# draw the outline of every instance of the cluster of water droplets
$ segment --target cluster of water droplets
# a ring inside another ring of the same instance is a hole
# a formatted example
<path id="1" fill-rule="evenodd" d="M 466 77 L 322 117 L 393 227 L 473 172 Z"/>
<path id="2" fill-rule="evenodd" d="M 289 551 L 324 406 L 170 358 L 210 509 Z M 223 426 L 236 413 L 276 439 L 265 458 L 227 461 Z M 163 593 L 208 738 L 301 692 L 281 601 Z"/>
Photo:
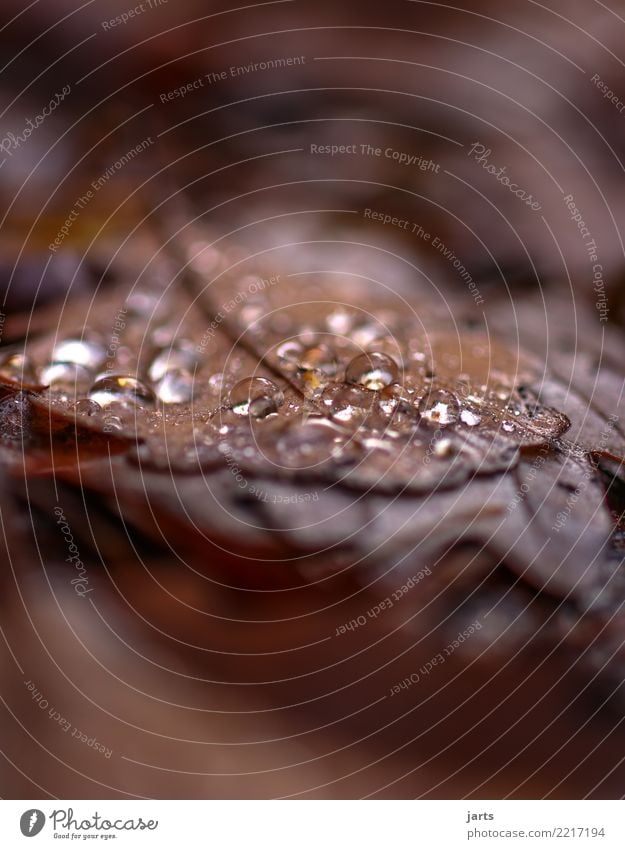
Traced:
<path id="1" fill-rule="evenodd" d="M 294 334 L 276 342 L 261 360 L 262 371 L 244 377 L 246 360 L 239 351 L 228 351 L 220 372 L 208 373 L 192 340 L 176 336 L 176 328 L 165 324 L 140 339 L 140 352 L 133 361 L 127 357 L 133 345 L 113 361 L 129 365 L 127 369 L 111 370 L 105 338 L 94 333 L 66 337 L 55 343 L 43 364 L 40 356 L 37 365 L 24 353 L 10 353 L 0 363 L 0 376 L 16 383 L 47 386 L 50 399 L 64 402 L 76 416 L 103 424 L 107 430 L 137 429 L 138 420 L 148 423 L 142 430 L 154 446 L 163 439 L 165 423 L 177 437 L 177 454 L 192 462 L 202 455 L 213 459 L 213 452 L 235 452 L 241 463 L 257 462 L 259 454 L 275 466 L 295 470 L 368 463 L 376 475 L 391 462 L 399 464 L 406 475 L 414 474 L 415 467 L 446 462 L 465 451 L 486 452 L 470 434 L 481 435 L 487 443 L 493 436 L 513 444 L 549 439 L 566 429 L 565 418 L 540 405 L 530 393 L 503 379 L 482 383 L 459 371 L 460 361 L 456 354 L 448 354 L 438 377 L 436 362 L 396 315 L 385 320 L 400 331 L 393 337 L 385 329 L 385 322 L 369 317 L 359 320 L 339 305 L 326 315 L 323 328 L 305 324 Z M 250 310 L 245 321 L 256 321 Z"/>
<path id="2" fill-rule="evenodd" d="M 372 320 L 356 323 L 347 311 L 337 308 L 326 317 L 326 326 L 318 333 L 309 328 L 275 345 L 273 363 L 302 397 L 300 415 L 288 417 L 264 435 L 255 434 L 256 442 L 274 462 L 295 469 L 309 468 L 330 461 L 336 466 L 344 462 L 362 462 L 362 457 L 382 457 L 401 454 L 404 468 L 414 470 L 415 461 L 434 465 L 470 453 L 477 466 L 495 445 L 502 462 L 508 462 L 516 447 L 524 443 L 535 444 L 559 436 L 569 425 L 565 417 L 539 404 L 535 396 L 494 373 L 486 384 L 460 372 L 461 357 L 450 353 L 438 378 L 435 364 L 423 349 L 409 342 L 409 333 L 402 341 L 384 334 L 380 321 Z M 232 389 L 226 406 L 239 416 L 269 425 L 285 409 L 287 393 L 268 377 L 240 380 Z M 492 457 L 484 468 L 493 467 Z"/>
<path id="3" fill-rule="evenodd" d="M 110 430 L 120 430 L 141 411 L 151 411 L 159 407 L 187 404 L 194 398 L 195 371 L 200 358 L 191 340 L 166 338 L 161 332 L 161 346 L 150 342 L 146 367 L 129 370 L 112 368 L 107 361 L 108 353 L 104 341 L 96 336 L 70 336 L 55 343 L 43 366 L 26 353 L 9 353 L 0 362 L 0 377 L 17 384 L 45 387 L 52 402 L 64 405 L 71 404 L 74 413 L 82 417 L 99 417 Z"/>

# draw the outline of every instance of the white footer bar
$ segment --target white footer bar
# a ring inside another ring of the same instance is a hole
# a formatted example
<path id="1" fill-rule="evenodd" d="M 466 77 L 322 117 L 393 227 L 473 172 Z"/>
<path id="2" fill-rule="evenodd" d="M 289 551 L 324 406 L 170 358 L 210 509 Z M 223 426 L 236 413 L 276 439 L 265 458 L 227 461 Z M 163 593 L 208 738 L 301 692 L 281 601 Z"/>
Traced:
<path id="1" fill-rule="evenodd" d="M 534 847 L 592 847 L 596 849 L 621 849 L 625 846 L 625 802 L 619 801 L 248 801 L 46 801 L 0 801 L 0 847 L 40 847 L 76 845 L 186 849 L 197 847 L 218 847 L 222 849 L 350 849 L 456 849 L 461 846 L 478 847 Z"/>

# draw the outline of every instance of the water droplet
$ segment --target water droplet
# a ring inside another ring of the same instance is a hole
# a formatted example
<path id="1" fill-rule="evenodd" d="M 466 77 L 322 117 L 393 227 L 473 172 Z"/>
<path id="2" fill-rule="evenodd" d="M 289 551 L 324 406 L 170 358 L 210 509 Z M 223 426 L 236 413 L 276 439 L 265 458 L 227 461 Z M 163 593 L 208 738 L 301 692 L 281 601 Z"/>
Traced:
<path id="1" fill-rule="evenodd" d="M 74 338 L 59 341 L 54 347 L 51 358 L 53 363 L 73 363 L 94 371 L 98 369 L 106 359 L 106 350 L 102 345 L 95 341 L 86 339 Z"/>
<path id="2" fill-rule="evenodd" d="M 273 381 L 260 377 L 250 377 L 239 381 L 234 385 L 229 394 L 230 404 L 234 413 L 241 416 L 249 415 L 260 420 L 276 412 L 284 401 L 283 393 Z"/>
<path id="3" fill-rule="evenodd" d="M 151 388 L 141 381 L 131 375 L 109 375 L 96 380 L 89 393 L 89 398 L 102 406 L 107 406 L 116 402 L 128 402 L 137 406 L 145 406 L 154 403 L 155 396 Z"/>
<path id="4" fill-rule="evenodd" d="M 297 368 L 299 377 L 303 384 L 303 390 L 306 397 L 318 397 L 338 370 L 338 362 L 334 353 L 328 346 L 322 343 L 304 348 L 297 358 Z"/>
<path id="5" fill-rule="evenodd" d="M 49 386 L 69 388 L 85 388 L 92 382 L 92 376 L 90 371 L 85 367 L 73 362 L 54 362 L 43 368 L 40 374 L 40 379 L 42 384 Z"/>
<path id="6" fill-rule="evenodd" d="M 163 402 L 168 404 L 183 403 L 190 401 L 193 395 L 193 376 L 187 369 L 171 369 L 166 372 L 156 385 L 156 395 Z"/>
<path id="7" fill-rule="evenodd" d="M 25 355 L 18 353 L 4 355 L 4 357 L 0 362 L 0 375 L 4 378 L 18 382 L 35 382 L 35 377 L 32 365 L 30 361 Z"/>
<path id="8" fill-rule="evenodd" d="M 329 416 L 335 421 L 346 424 L 353 424 L 358 426 L 364 422 L 368 415 L 372 413 L 376 397 L 374 393 L 361 387 L 344 384 L 332 384 L 325 389 L 321 396 L 321 401 Z"/>
<path id="9" fill-rule="evenodd" d="M 370 390 L 380 390 L 396 382 L 399 376 L 399 368 L 393 359 L 387 355 L 379 352 L 371 352 L 358 355 L 348 364 L 345 376 L 347 382 L 361 385 Z"/>
<path id="10" fill-rule="evenodd" d="M 74 403 L 74 412 L 80 415 L 91 416 L 95 415 L 101 411 L 101 406 L 96 402 L 89 399 L 80 399 Z"/>
<path id="11" fill-rule="evenodd" d="M 478 413 L 471 409 L 466 408 L 461 411 L 460 416 L 461 421 L 469 427 L 473 427 L 479 425 L 481 421 L 481 417 Z"/>
<path id="12" fill-rule="evenodd" d="M 431 423 L 440 426 L 446 426 L 456 422 L 459 415 L 460 409 L 458 400 L 454 393 L 447 390 L 441 389 L 431 388 L 428 394 L 423 397 L 419 404 L 419 411 L 422 418 Z"/>
<path id="13" fill-rule="evenodd" d="M 159 381 L 169 370 L 178 370 L 183 369 L 192 372 L 198 361 L 198 355 L 192 343 L 185 340 L 180 340 L 175 342 L 168 348 L 162 350 L 153 358 L 148 368 L 147 373 L 150 380 L 155 381 Z"/>
<path id="14" fill-rule="evenodd" d="M 504 420 L 502 423 L 502 429 L 507 432 L 512 433 L 515 429 L 515 424 L 512 422 L 508 420 Z"/>

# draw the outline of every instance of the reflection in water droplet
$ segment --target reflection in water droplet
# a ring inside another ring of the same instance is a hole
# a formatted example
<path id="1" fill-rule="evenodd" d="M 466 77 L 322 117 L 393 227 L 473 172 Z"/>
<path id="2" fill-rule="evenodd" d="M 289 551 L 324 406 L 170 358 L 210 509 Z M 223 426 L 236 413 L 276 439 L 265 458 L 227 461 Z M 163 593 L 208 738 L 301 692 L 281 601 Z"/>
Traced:
<path id="1" fill-rule="evenodd" d="M 335 421 L 346 424 L 350 424 L 358 426 L 364 422 L 368 415 L 372 413 L 376 397 L 375 393 L 360 387 L 347 384 L 331 384 L 321 394 L 321 402 L 328 415 Z"/>
<path id="2" fill-rule="evenodd" d="M 128 402 L 137 406 L 146 406 L 154 403 L 155 396 L 152 390 L 145 383 L 130 375 L 110 375 L 98 379 L 93 385 L 89 393 L 89 398 L 102 406 L 107 406 L 116 402 Z"/>
<path id="3" fill-rule="evenodd" d="M 431 388 L 430 392 L 423 397 L 419 404 L 419 411 L 422 418 L 431 423 L 440 426 L 446 426 L 455 423 L 458 418 L 460 410 L 460 406 L 457 398 L 454 393 L 447 390 L 441 389 Z"/>
<path id="4" fill-rule="evenodd" d="M 241 416 L 247 415 L 260 419 L 277 412 L 278 408 L 283 404 L 284 400 L 283 394 L 277 385 L 271 380 L 260 377 L 250 377 L 239 381 L 232 388 L 229 394 L 229 401 L 234 413 Z"/>
<path id="5" fill-rule="evenodd" d="M 184 369 L 188 371 L 192 372 L 198 361 L 198 355 L 192 343 L 186 340 L 177 340 L 172 346 L 161 351 L 153 358 L 148 368 L 147 373 L 150 380 L 157 381 L 161 379 L 168 371 Z"/>
<path id="6" fill-rule="evenodd" d="M 336 356 L 329 346 L 322 343 L 318 345 L 306 348 L 301 354 L 298 360 L 298 364 L 299 368 L 305 371 L 315 371 L 320 372 L 329 377 L 336 375 L 338 367 Z"/>
<path id="7" fill-rule="evenodd" d="M 158 398 L 166 404 L 185 403 L 191 400 L 193 393 L 193 376 L 187 369 L 173 369 L 167 371 L 156 385 L 156 394 Z"/>
<path id="8" fill-rule="evenodd" d="M 470 427 L 473 427 L 479 425 L 481 421 L 481 416 L 475 411 L 469 408 L 464 408 L 460 414 L 460 418 L 463 423 Z"/>
<path id="9" fill-rule="evenodd" d="M 55 346 L 52 353 L 52 362 L 59 363 L 72 363 L 77 364 L 94 371 L 100 367 L 106 358 L 106 349 L 100 344 L 91 340 L 75 338 L 70 338 L 59 342 Z"/>
<path id="10" fill-rule="evenodd" d="M 348 364 L 345 375 L 347 382 L 361 385 L 370 390 L 380 390 L 396 382 L 399 376 L 399 368 L 393 359 L 387 355 L 379 352 L 372 352 L 359 355 Z"/>
<path id="11" fill-rule="evenodd" d="M 401 433 L 413 431 L 418 425 L 419 417 L 417 409 L 406 390 L 397 383 L 381 391 L 378 407 L 383 418 L 393 430 Z"/>
<path id="12" fill-rule="evenodd" d="M 100 405 L 94 401 L 85 398 L 76 401 L 73 408 L 75 412 L 80 415 L 91 416 L 95 415 L 101 411 Z"/>
<path id="13" fill-rule="evenodd" d="M 502 423 L 502 429 L 507 432 L 513 432 L 515 429 L 515 424 L 512 422 L 508 420 L 504 420 Z"/>
<path id="14" fill-rule="evenodd" d="M 86 368 L 76 363 L 68 362 L 56 362 L 50 364 L 41 370 L 40 375 L 41 383 L 48 386 L 53 386 L 56 388 L 85 388 L 92 382 L 92 376 L 90 371 Z"/>
<path id="15" fill-rule="evenodd" d="M 302 346 L 298 340 L 294 339 L 290 339 L 279 345 L 275 353 L 282 363 L 293 368 L 297 366 L 302 352 Z"/>
<path id="16" fill-rule="evenodd" d="M 123 429 L 123 423 L 120 417 L 116 416 L 106 416 L 103 421 L 104 428 L 103 428 L 105 432 L 113 430 L 118 430 L 118 431 Z"/>

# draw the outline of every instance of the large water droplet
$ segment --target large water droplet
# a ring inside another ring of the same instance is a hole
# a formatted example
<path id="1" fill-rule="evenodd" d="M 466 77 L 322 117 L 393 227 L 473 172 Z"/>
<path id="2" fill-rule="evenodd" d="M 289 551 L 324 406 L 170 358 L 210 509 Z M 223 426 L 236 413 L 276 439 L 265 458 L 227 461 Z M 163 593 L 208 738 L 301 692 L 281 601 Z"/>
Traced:
<path id="1" fill-rule="evenodd" d="M 460 407 L 458 400 L 455 394 L 447 390 L 443 389 L 432 388 L 421 400 L 419 404 L 419 412 L 422 418 L 431 423 L 438 426 L 446 426 L 455 423 L 459 417 Z"/>
<path id="2" fill-rule="evenodd" d="M 271 380 L 260 377 L 250 377 L 239 381 L 232 388 L 229 395 L 230 404 L 234 413 L 241 416 L 248 415 L 260 419 L 277 412 L 278 408 L 283 404 L 284 400 L 283 394 L 277 385 Z"/>
<path id="3" fill-rule="evenodd" d="M 60 341 L 56 344 L 52 353 L 52 362 L 57 363 L 73 363 L 93 371 L 97 370 L 106 359 L 106 350 L 102 345 L 95 341 L 87 339 L 71 338 Z"/>
<path id="4" fill-rule="evenodd" d="M 399 376 L 398 366 L 390 356 L 379 352 L 372 352 L 359 355 L 352 360 L 347 367 L 345 375 L 347 383 L 359 384 L 370 390 L 380 390 L 396 382 Z"/>
<path id="5" fill-rule="evenodd" d="M 153 404 L 155 400 L 155 396 L 151 388 L 135 377 L 128 375 L 108 375 L 96 380 L 89 393 L 89 398 L 104 407 L 117 402 L 128 403 L 138 406 L 145 406 Z"/>
<path id="6" fill-rule="evenodd" d="M 156 396 L 166 404 L 185 403 L 190 401 L 193 395 L 193 376 L 187 369 L 171 369 L 166 372 L 156 384 Z"/>

